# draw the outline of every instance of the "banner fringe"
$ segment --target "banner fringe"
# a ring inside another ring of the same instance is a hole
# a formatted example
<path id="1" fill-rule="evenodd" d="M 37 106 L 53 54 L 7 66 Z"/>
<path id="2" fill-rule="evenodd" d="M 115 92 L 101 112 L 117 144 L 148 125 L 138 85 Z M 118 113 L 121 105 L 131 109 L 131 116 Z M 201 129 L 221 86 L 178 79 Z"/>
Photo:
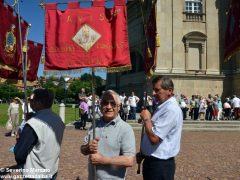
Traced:
<path id="1" fill-rule="evenodd" d="M 46 70 L 44 71 L 44 75 L 49 76 L 66 76 L 74 74 L 79 74 L 83 71 L 80 69 L 73 69 L 69 70 Z"/>
<path id="2" fill-rule="evenodd" d="M 110 73 L 120 72 L 132 70 L 132 66 L 130 63 L 130 65 L 115 67 L 109 67 L 107 68 L 107 72 Z"/>
<path id="3" fill-rule="evenodd" d="M 15 85 L 19 87 L 23 87 L 23 82 L 24 81 L 15 79 L 11 79 L 1 78 L 0 76 L 0 84 L 10 84 Z M 30 87 L 34 86 L 38 86 L 39 84 L 38 85 L 38 80 L 33 81 L 31 82 L 32 81 L 27 81 L 27 85 L 28 87 L 32 86 Z"/>
<path id="4" fill-rule="evenodd" d="M 80 74 L 82 71 L 82 69 L 86 69 L 87 68 L 82 68 L 80 69 L 63 70 L 46 70 L 44 71 L 44 75 L 49 76 L 69 76 L 73 74 Z M 94 67 L 95 69 L 95 71 L 102 72 L 112 73 L 119 72 L 127 71 L 132 70 L 132 66 L 131 64 L 129 65 L 114 67 Z M 87 67 L 90 68 L 92 67 Z"/>

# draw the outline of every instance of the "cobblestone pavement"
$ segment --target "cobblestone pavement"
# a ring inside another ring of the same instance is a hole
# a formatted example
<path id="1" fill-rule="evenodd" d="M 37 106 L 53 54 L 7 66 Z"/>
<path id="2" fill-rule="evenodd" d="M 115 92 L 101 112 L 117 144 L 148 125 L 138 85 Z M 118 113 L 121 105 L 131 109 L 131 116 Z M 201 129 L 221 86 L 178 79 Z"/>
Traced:
<path id="1" fill-rule="evenodd" d="M 181 151 L 179 155 L 177 156 L 176 161 L 177 166 L 175 178 L 177 180 L 199 180 L 203 179 L 210 180 L 240 180 L 240 132 L 183 132 Z M 80 146 L 85 135 L 86 131 L 82 131 L 73 129 L 66 129 L 65 131 L 63 144 L 62 144 L 60 164 L 58 178 L 60 180 L 74 180 L 78 179 L 83 180 L 87 179 L 87 157 L 84 157 L 80 152 Z M 15 163 L 13 155 L 8 149 L 15 143 L 15 139 L 11 137 L 4 137 L 5 129 L 0 128 L 0 168 L 3 167 L 12 165 Z M 128 169 L 127 180 L 140 180 L 142 179 L 141 175 L 136 175 L 137 164 L 133 167 Z M 138 151 L 139 147 L 140 131 L 136 131 L 137 149 Z"/>

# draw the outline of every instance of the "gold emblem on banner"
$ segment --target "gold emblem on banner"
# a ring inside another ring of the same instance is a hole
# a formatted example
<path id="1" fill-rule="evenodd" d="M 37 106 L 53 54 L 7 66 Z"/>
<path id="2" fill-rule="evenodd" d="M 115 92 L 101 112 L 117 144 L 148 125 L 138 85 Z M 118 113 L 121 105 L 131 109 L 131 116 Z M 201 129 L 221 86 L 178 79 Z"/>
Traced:
<path id="1" fill-rule="evenodd" d="M 72 39 L 73 41 L 81 47 L 87 52 L 91 49 L 94 44 L 98 41 L 101 36 L 98 32 L 95 31 L 92 27 L 87 24 L 84 24 L 75 35 Z"/>
<path id="2" fill-rule="evenodd" d="M 6 41 L 4 51 L 5 51 L 5 55 L 11 57 L 12 59 L 16 51 L 16 38 L 14 34 L 15 32 L 15 28 L 16 28 L 14 24 L 12 24 L 11 27 L 10 32 L 9 30 L 6 34 Z"/>

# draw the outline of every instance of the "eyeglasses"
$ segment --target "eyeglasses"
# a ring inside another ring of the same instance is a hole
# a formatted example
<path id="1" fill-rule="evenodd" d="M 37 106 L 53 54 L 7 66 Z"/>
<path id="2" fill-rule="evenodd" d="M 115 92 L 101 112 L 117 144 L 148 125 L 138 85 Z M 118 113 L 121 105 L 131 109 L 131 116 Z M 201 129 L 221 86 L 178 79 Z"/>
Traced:
<path id="1" fill-rule="evenodd" d="M 110 104 L 112 108 L 115 108 L 119 105 L 114 101 L 107 101 L 103 100 L 101 103 L 101 106 L 104 107 L 105 107 Z"/>

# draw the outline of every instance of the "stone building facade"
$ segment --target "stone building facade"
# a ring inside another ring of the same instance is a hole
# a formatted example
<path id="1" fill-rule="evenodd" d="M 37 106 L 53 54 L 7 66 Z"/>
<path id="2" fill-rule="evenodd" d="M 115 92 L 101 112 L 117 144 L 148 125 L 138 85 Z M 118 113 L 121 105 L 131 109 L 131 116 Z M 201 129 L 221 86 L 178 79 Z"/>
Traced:
<path id="1" fill-rule="evenodd" d="M 157 50 L 157 64 L 154 75 L 165 75 L 170 77 L 174 80 L 176 94 L 184 94 L 189 97 L 193 94 L 197 94 L 205 96 L 210 93 L 214 95 L 217 94 L 225 96 L 235 94 L 240 95 L 240 86 L 238 85 L 240 81 L 240 55 L 236 55 L 228 62 L 224 62 L 223 56 L 224 42 L 224 37 L 226 26 L 226 12 L 229 6 L 229 2 L 224 0 L 157 0 L 157 29 L 160 36 L 160 46 Z M 107 87 L 116 89 L 118 91 L 124 91 L 129 95 L 131 91 L 135 91 L 138 96 L 142 96 L 144 90 L 147 89 L 151 93 L 151 85 L 147 83 L 143 70 L 145 46 L 146 38 L 144 34 L 142 12 L 145 23 L 151 8 L 151 0 L 145 1 L 141 4 L 139 0 L 128 2 L 128 20 L 129 40 L 131 60 L 133 68 L 130 72 L 111 74 L 107 75 Z"/>

